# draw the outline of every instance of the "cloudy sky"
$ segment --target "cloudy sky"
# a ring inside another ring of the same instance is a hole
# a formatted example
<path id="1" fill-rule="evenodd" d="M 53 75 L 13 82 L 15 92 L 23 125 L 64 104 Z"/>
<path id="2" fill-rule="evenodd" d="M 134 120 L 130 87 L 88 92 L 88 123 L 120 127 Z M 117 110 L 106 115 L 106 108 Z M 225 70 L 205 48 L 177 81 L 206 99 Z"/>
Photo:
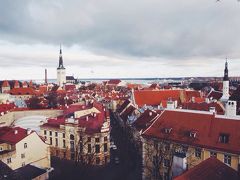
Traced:
<path id="1" fill-rule="evenodd" d="M 62 43 L 64 64 L 67 70 L 67 74 L 80 78 L 148 77 L 208 76 L 222 76 L 225 58 L 229 58 L 229 68 L 231 76 L 240 76 L 240 3 L 236 0 L 222 0 L 218 2 L 214 0 L 139 0 L 130 0 L 126 1 L 120 0 L 32 0 L 3 0 L 0 5 L 0 79 L 44 79 L 44 68 L 48 69 L 49 78 L 56 78 L 56 68 L 58 64 L 59 44 Z"/>

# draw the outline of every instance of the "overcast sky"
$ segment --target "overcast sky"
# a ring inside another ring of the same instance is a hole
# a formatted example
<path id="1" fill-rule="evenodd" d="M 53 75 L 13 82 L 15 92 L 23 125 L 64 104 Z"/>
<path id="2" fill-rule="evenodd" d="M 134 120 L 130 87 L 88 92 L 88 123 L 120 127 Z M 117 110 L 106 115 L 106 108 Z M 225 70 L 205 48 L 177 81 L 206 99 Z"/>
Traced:
<path id="1" fill-rule="evenodd" d="M 234 76 L 240 76 L 240 3 L 236 0 L 222 0 L 218 2 L 214 0 L 132 0 L 125 1 L 119 0 L 19 0 L 3 0 L 0 5 L 0 79 L 44 79 L 44 68 L 48 69 L 49 78 L 56 78 L 56 69 L 58 64 L 59 44 L 62 43 L 64 64 L 68 75 L 74 75 L 79 78 L 148 77 L 208 76 L 222 76 L 226 56 L 229 60 L 229 75 Z"/>

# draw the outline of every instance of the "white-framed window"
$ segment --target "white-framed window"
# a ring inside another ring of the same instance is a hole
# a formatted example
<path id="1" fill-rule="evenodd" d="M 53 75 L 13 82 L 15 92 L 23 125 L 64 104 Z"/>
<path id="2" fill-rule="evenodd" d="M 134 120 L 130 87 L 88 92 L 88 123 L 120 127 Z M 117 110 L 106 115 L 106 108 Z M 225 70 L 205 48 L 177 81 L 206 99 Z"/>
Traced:
<path id="1" fill-rule="evenodd" d="M 24 143 L 24 149 L 28 148 L 27 147 L 27 143 Z"/>
<path id="2" fill-rule="evenodd" d="M 7 162 L 7 164 L 10 164 L 12 162 L 10 157 L 9 159 L 8 157 Z"/>
<path id="3" fill-rule="evenodd" d="M 216 158 L 217 157 L 217 153 L 214 151 L 210 151 L 210 157 L 215 157 Z"/>
<path id="4" fill-rule="evenodd" d="M 231 156 L 230 155 L 226 155 L 225 153 L 224 158 L 224 163 L 230 166 L 231 166 Z"/>

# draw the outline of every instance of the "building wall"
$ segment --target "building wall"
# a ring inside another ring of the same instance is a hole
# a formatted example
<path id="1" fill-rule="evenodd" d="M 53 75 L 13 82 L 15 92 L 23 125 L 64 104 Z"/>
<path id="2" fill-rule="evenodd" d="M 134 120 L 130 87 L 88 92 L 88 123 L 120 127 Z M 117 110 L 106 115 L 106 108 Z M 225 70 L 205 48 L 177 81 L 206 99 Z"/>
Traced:
<path id="1" fill-rule="evenodd" d="M 84 132 L 84 129 L 79 129 L 78 126 L 74 126 L 74 124 L 68 124 L 65 126 L 61 126 L 63 127 L 57 128 L 41 127 L 41 135 L 45 137 L 47 139 L 47 143 L 49 143 L 51 148 L 51 155 L 59 157 L 63 159 L 76 160 L 80 157 L 84 158 L 85 163 L 88 159 L 87 158 L 91 156 L 91 161 L 93 161 L 89 164 L 98 165 L 102 165 L 106 164 L 110 162 L 110 131 L 100 133 L 88 134 Z M 95 153 L 95 145 L 97 145 L 97 143 L 100 147 L 100 151 L 99 153 Z M 91 146 L 91 151 L 92 152 L 88 153 L 88 144 L 92 145 Z M 72 151 L 71 148 L 71 141 L 74 143 L 74 148 Z M 105 153 L 104 148 L 104 144 L 107 144 L 107 150 Z M 80 154 L 80 144 L 82 144 L 83 150 Z M 69 140 L 71 135 L 75 136 L 74 137 L 74 140 Z M 96 161 L 98 157 L 100 161 L 98 164 Z M 99 138 L 99 142 L 96 142 L 96 138 Z M 88 138 L 91 138 L 91 141 L 88 141 Z M 50 139 L 52 139 L 52 144 L 50 143 Z M 64 145 L 63 140 L 64 142 L 65 140 L 65 148 Z M 63 134 L 65 134 L 65 139 L 63 135 Z M 56 140 L 58 141 L 56 146 Z M 55 133 L 57 133 L 57 137 L 56 135 Z M 105 141 L 104 137 L 106 137 Z"/>
<path id="2" fill-rule="evenodd" d="M 14 154 L 10 154 L 9 156 L 3 158 L 2 161 L 7 164 L 10 168 L 14 170 L 28 164 L 32 164 L 42 168 L 49 168 L 50 166 L 50 151 L 49 146 L 42 141 L 38 135 L 34 132 L 16 144 Z M 9 158 L 11 158 L 11 163 L 7 163 Z M 27 143 L 27 147 L 24 146 L 25 143 Z"/>
<path id="3" fill-rule="evenodd" d="M 234 154 L 227 152 L 225 152 L 217 151 L 213 149 L 197 148 L 199 147 L 188 146 L 186 153 L 187 163 L 187 168 L 189 169 L 197 165 L 201 162 L 209 158 L 210 156 L 210 152 L 216 152 L 217 158 L 218 159 L 224 163 L 224 155 L 232 156 L 231 157 L 231 165 L 227 164 L 227 165 L 231 167 L 237 171 L 239 166 L 240 158 L 238 154 Z M 154 147 L 153 139 L 147 140 L 144 137 L 143 140 L 143 180 L 151 178 L 154 179 L 152 176 L 152 170 L 154 166 L 153 163 L 153 156 L 156 155 L 156 151 Z M 183 147 L 184 145 L 177 144 L 170 142 L 171 144 L 170 148 L 174 148 L 174 151 L 180 152 L 179 151 L 178 147 Z M 167 172 L 163 165 L 160 165 L 159 173 L 163 176 L 165 171 L 166 172 Z M 196 149 L 196 148 L 201 149 L 201 153 L 200 157 L 197 157 L 195 153 Z M 172 156 L 169 156 L 169 159 L 171 159 Z"/>
<path id="4" fill-rule="evenodd" d="M 66 82 L 66 73 L 65 69 L 57 69 L 57 83 L 60 87 L 64 87 L 63 86 Z"/>

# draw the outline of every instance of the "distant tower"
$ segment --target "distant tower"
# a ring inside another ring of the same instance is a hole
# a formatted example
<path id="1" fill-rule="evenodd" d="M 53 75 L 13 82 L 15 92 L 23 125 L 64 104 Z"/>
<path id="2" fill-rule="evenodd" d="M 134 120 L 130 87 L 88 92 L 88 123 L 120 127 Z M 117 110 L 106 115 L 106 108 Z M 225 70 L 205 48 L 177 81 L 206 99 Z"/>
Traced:
<path id="1" fill-rule="evenodd" d="M 222 89 L 223 94 L 221 98 L 221 100 L 226 102 L 227 100 L 228 102 L 229 96 L 229 84 L 228 69 L 228 64 L 227 60 L 226 60 L 224 72 L 223 83 L 223 91 Z"/>
<path id="2" fill-rule="evenodd" d="M 60 87 L 64 87 L 63 86 L 66 82 L 66 74 L 65 69 L 63 65 L 62 51 L 61 46 L 60 44 L 60 48 L 59 61 L 59 65 L 57 69 L 57 83 Z"/>
<path id="3" fill-rule="evenodd" d="M 45 69 L 45 84 L 49 83 L 48 82 L 47 75 L 47 69 Z"/>

